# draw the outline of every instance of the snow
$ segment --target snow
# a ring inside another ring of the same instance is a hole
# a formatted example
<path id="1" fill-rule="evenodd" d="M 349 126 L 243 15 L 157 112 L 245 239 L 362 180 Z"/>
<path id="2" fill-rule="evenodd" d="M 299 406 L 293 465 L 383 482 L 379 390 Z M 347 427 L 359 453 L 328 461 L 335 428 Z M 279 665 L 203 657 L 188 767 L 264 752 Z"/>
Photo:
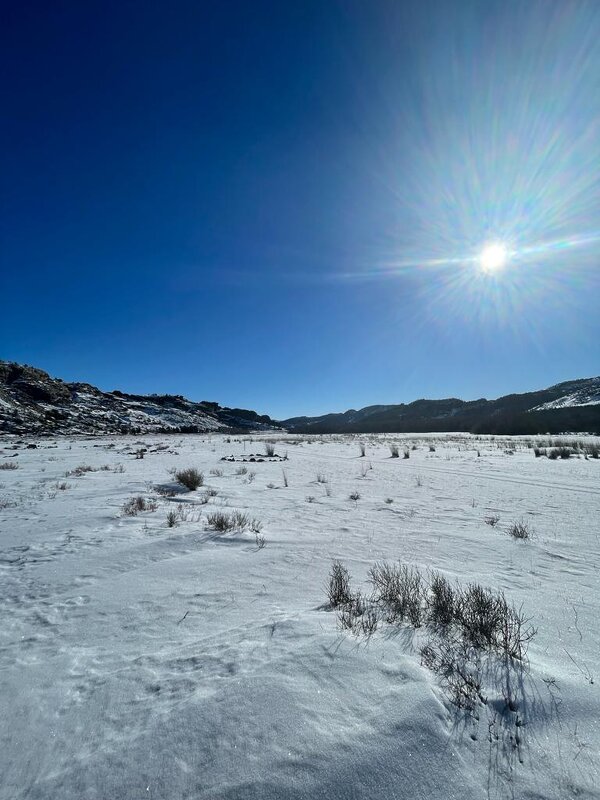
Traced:
<path id="1" fill-rule="evenodd" d="M 600 577 L 600 460 L 535 458 L 527 440 L 466 435 L 277 437 L 276 451 L 288 461 L 244 463 L 256 476 L 236 474 L 240 464 L 220 460 L 264 452 L 264 437 L 204 435 L 39 439 L 35 450 L 8 436 L 0 444 L 0 462 L 16 461 L 18 470 L 0 470 L 0 719 L 0 800 L 276 799 L 541 798 L 597 798 L 600 781 Z M 514 718 L 502 707 L 501 674 L 486 675 L 486 701 L 472 715 L 453 706 L 439 676 L 422 665 L 419 649 L 428 632 L 403 625 L 382 626 L 367 640 L 339 630 L 335 613 L 326 609 L 325 583 L 334 557 L 348 566 L 355 586 L 365 588 L 368 568 L 383 559 L 439 570 L 462 583 L 475 580 L 499 590 L 527 612 L 538 629 L 523 669 L 517 669 L 521 745 L 514 746 Z M 239 509 L 262 521 L 266 546 L 259 548 L 252 531 L 217 534 L 206 527 L 208 512 Z M 197 466 L 218 495 L 199 505 L 205 489 L 164 498 L 155 487 L 174 483 L 169 469 Z M 121 506 L 136 494 L 158 501 L 158 510 L 125 518 Z M 524 518 L 536 532 L 529 541 L 514 541 L 506 532 L 509 522 Z M 188 520 L 168 529 L 165 514 L 180 505 L 189 509 Z M 389 442 L 418 446 L 407 459 L 390 459 Z M 79 476 L 64 474 L 84 463 L 96 469 Z M 483 522 L 490 513 L 501 517 L 495 528 Z M 359 442 L 365 441 L 366 458 L 359 458 Z M 330 484 L 317 483 L 317 472 L 326 475 Z"/>
<path id="2" fill-rule="evenodd" d="M 532 411 L 538 411 L 565 408 L 596 405 L 600 404 L 600 378 L 592 378 L 579 383 L 578 387 L 573 391 L 568 391 L 563 395 L 553 400 L 536 407 Z M 574 389 L 573 384 L 567 383 L 558 387 Z"/>

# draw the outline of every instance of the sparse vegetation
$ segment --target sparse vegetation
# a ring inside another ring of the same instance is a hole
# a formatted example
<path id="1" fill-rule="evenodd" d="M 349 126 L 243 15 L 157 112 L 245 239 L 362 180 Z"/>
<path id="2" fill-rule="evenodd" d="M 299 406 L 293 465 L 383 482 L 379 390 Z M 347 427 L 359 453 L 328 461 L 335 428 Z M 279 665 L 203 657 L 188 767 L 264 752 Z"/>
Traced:
<path id="1" fill-rule="evenodd" d="M 122 505 L 122 515 L 127 516 L 136 516 L 138 513 L 146 511 L 155 511 L 159 505 L 153 499 L 146 499 L 142 496 L 137 496 L 131 498 Z"/>
<path id="2" fill-rule="evenodd" d="M 349 498 L 351 501 L 355 501 L 356 502 L 360 499 L 361 495 L 358 491 L 354 491 L 350 493 Z"/>
<path id="3" fill-rule="evenodd" d="M 15 462 L 10 461 L 7 461 L 0 463 L 0 470 L 7 470 L 5 471 L 15 470 L 19 468 L 19 465 Z"/>
<path id="4" fill-rule="evenodd" d="M 177 512 L 173 510 L 167 511 L 166 521 L 169 528 L 175 527 L 177 525 L 178 517 Z"/>
<path id="5" fill-rule="evenodd" d="M 179 483 L 190 491 L 195 491 L 204 484 L 204 474 L 195 468 L 188 468 L 186 469 L 175 471 L 175 478 Z"/>
<path id="6" fill-rule="evenodd" d="M 65 473 L 65 477 L 80 477 L 85 474 L 91 472 L 98 471 L 90 465 L 83 464 L 78 466 L 71 470 Z"/>
<path id="7" fill-rule="evenodd" d="M 271 442 L 266 442 L 265 445 L 265 455 L 268 457 L 274 457 L 275 455 L 275 443 Z"/>
<path id="8" fill-rule="evenodd" d="M 220 532 L 229 532 L 235 530 L 245 530 L 251 523 L 258 524 L 256 520 L 251 520 L 247 514 L 239 511 L 234 511 L 229 513 L 221 511 L 217 511 L 207 515 L 208 528 Z"/>
<path id="9" fill-rule="evenodd" d="M 171 486 L 165 485 L 155 485 L 153 488 L 154 492 L 164 497 L 173 497 L 177 495 L 177 490 Z"/>
<path id="10" fill-rule="evenodd" d="M 390 625 L 405 622 L 418 629 L 425 621 L 436 628 L 452 629 L 461 636 L 459 640 L 449 639 L 454 645 L 458 642 L 471 647 L 500 651 L 512 659 L 523 660 L 529 642 L 536 632 L 521 610 L 509 604 L 501 591 L 495 592 L 476 583 L 470 583 L 464 588 L 453 586 L 440 572 L 431 572 L 428 586 L 419 569 L 402 564 L 377 563 L 369 570 L 369 580 L 375 590 L 368 600 L 350 590 L 350 577 L 347 569 L 338 561 L 333 561 L 328 590 L 330 605 L 343 611 L 339 619 L 341 627 L 350 628 L 356 633 L 362 632 L 356 620 L 368 610 Z"/>
<path id="11" fill-rule="evenodd" d="M 330 608 L 338 608 L 347 604 L 351 601 L 350 586 L 350 575 L 347 569 L 338 561 L 334 561 L 331 568 L 327 590 Z"/>
<path id="12" fill-rule="evenodd" d="M 492 515 L 485 517 L 485 523 L 491 527 L 495 527 L 498 523 L 500 519 L 499 515 Z"/>
<path id="13" fill-rule="evenodd" d="M 516 539 L 525 540 L 523 539 L 528 539 L 532 536 L 532 531 L 528 523 L 522 520 L 516 521 L 510 524 L 507 531 L 510 536 Z"/>
<path id="14" fill-rule="evenodd" d="M 389 447 L 391 455 L 391 458 L 399 458 L 399 448 L 397 444 L 391 444 Z"/>

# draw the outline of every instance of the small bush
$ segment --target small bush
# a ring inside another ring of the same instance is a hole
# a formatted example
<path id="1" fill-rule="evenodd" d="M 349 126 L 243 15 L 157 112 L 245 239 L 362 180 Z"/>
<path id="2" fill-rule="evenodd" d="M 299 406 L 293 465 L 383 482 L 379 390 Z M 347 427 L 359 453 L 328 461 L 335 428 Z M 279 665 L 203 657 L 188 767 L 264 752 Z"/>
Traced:
<path id="1" fill-rule="evenodd" d="M 407 448 L 405 448 L 403 452 L 403 458 L 405 459 L 409 459 L 410 457 L 410 450 Z"/>
<path id="2" fill-rule="evenodd" d="M 360 494 L 358 491 L 354 491 L 349 495 L 349 499 L 356 502 L 361 498 Z"/>
<path id="3" fill-rule="evenodd" d="M 265 443 L 265 453 L 267 457 L 271 457 L 275 456 L 275 444 L 273 443 L 269 442 Z"/>
<path id="4" fill-rule="evenodd" d="M 349 603 L 352 599 L 350 589 L 350 575 L 347 569 L 338 561 L 334 561 L 331 568 L 327 590 L 330 606 L 334 609 Z"/>
<path id="5" fill-rule="evenodd" d="M 385 503 L 388 504 L 393 504 L 394 501 L 393 498 L 388 497 L 388 498 L 385 499 Z"/>
<path id="6" fill-rule="evenodd" d="M 429 452 L 436 452 L 436 450 L 435 446 L 430 444 L 429 447 Z"/>
<path id="7" fill-rule="evenodd" d="M 15 462 L 8 461 L 0 463 L 0 470 L 15 470 L 19 468 L 19 465 Z"/>
<path id="8" fill-rule="evenodd" d="M 542 457 L 547 455 L 547 451 L 545 448 L 537 447 L 537 446 L 532 449 L 536 458 Z"/>
<path id="9" fill-rule="evenodd" d="M 476 647 L 491 647 L 496 643 L 497 637 L 502 628 L 503 614 L 505 603 L 503 596 L 494 594 L 491 590 L 474 583 L 469 585 L 461 594 L 459 600 L 457 617 L 466 639 Z"/>
<path id="10" fill-rule="evenodd" d="M 426 598 L 424 582 L 420 571 L 403 565 L 391 565 L 384 562 L 374 564 L 369 573 L 370 580 L 373 584 L 380 600 L 387 608 L 387 622 L 393 622 L 407 620 L 415 627 L 421 627 L 423 615 L 423 603 Z"/>
<path id="11" fill-rule="evenodd" d="M 532 534 L 529 524 L 522 520 L 521 521 L 517 521 L 510 524 L 507 531 L 509 535 L 516 539 L 524 540 L 530 538 Z"/>
<path id="12" fill-rule="evenodd" d="M 322 473 L 317 473 L 316 478 L 317 483 L 326 484 L 328 481 L 327 477 Z"/>
<path id="13" fill-rule="evenodd" d="M 212 488 L 207 488 L 205 492 L 206 497 L 210 498 L 218 496 L 218 492 L 216 489 Z"/>
<path id="14" fill-rule="evenodd" d="M 178 516 L 176 511 L 170 510 L 167 514 L 166 521 L 169 528 L 177 526 Z"/>
<path id="15" fill-rule="evenodd" d="M 190 491 L 194 491 L 204 484 L 204 474 L 195 468 L 186 468 L 188 469 L 180 470 L 175 472 L 175 479 L 182 485 Z"/>
<path id="16" fill-rule="evenodd" d="M 554 460 L 559 458 L 564 459 L 568 459 L 572 456 L 572 451 L 570 447 L 565 446 L 561 446 L 549 450 L 547 454 L 549 459 Z"/>
<path id="17" fill-rule="evenodd" d="M 250 525 L 250 518 L 245 514 L 239 511 L 234 511 L 230 513 L 219 511 L 207 515 L 207 521 L 209 528 L 219 532 L 228 532 L 234 530 L 243 530 Z"/>
<path id="18" fill-rule="evenodd" d="M 484 521 L 488 525 L 492 527 L 495 527 L 498 523 L 500 521 L 500 517 L 497 515 L 492 515 L 485 517 Z"/>
<path id="19" fill-rule="evenodd" d="M 449 582 L 444 576 L 437 572 L 432 572 L 430 582 L 429 621 L 436 625 L 449 625 L 454 621 L 456 609 L 455 591 Z"/>
<path id="20" fill-rule="evenodd" d="M 390 447 L 391 458 L 399 458 L 399 449 L 398 445 L 394 444 L 393 443 Z"/>
<path id="21" fill-rule="evenodd" d="M 129 499 L 122 507 L 122 514 L 125 516 L 135 516 L 139 513 L 145 511 L 155 511 L 158 506 L 155 500 L 147 500 L 142 496 L 137 496 Z"/>
<path id="22" fill-rule="evenodd" d="M 224 473 L 222 469 L 218 468 L 211 468 L 210 473 L 213 476 L 218 477 L 222 477 Z"/>
<path id="23" fill-rule="evenodd" d="M 362 443 L 359 443 L 359 447 L 360 457 L 365 457 L 366 453 L 366 445 L 364 442 L 360 442 Z"/>
<path id="24" fill-rule="evenodd" d="M 236 470 L 235 474 L 241 476 L 246 475 L 248 472 L 248 468 L 245 466 L 241 466 L 236 469 Z"/>
<path id="25" fill-rule="evenodd" d="M 54 487 L 58 490 L 63 491 L 67 490 L 71 488 L 71 485 L 64 481 L 60 482 L 57 482 Z"/>

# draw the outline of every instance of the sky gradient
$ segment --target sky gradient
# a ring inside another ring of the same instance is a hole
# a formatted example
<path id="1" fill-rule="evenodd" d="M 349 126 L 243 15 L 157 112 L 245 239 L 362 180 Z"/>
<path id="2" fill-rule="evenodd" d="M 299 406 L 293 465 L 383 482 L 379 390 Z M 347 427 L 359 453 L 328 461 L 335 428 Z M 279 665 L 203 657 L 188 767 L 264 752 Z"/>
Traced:
<path id="1" fill-rule="evenodd" d="M 283 417 L 431 397 L 496 397 L 600 372 L 600 3 L 593 2 L 455 2 L 232 2 L 20 3 L 3 5 L 1 26 L 3 121 L 0 131 L 2 172 L 0 357 L 38 366 L 59 377 L 132 392 L 175 393 Z M 488 241 L 504 241 L 511 255 L 504 268 L 490 275 L 481 271 L 476 256 Z"/>

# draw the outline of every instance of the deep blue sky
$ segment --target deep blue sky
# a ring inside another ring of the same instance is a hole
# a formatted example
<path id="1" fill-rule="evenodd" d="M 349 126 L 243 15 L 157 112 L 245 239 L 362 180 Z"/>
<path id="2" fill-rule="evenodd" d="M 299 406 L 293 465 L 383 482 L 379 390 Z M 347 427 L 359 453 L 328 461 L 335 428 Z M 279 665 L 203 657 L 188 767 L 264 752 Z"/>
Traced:
<path id="1" fill-rule="evenodd" d="M 434 396 L 491 397 L 600 373 L 600 4 L 596 2 L 427 1 L 179 2 L 86 2 L 3 3 L 0 21 L 3 117 L 0 134 L 2 172 L 0 357 L 40 366 L 58 376 L 136 392 L 169 392 L 251 408 L 280 418 Z M 472 256 L 489 240 L 505 241 L 513 255 L 504 270 L 483 275 Z"/>

